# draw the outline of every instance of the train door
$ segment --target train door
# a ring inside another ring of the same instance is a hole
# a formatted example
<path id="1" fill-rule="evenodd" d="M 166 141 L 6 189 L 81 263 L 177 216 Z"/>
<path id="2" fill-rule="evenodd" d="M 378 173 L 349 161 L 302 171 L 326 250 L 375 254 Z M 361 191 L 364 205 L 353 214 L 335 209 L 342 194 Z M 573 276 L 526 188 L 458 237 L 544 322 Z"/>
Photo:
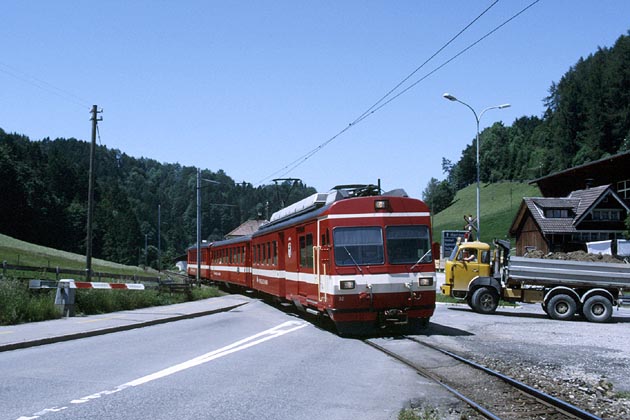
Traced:
<path id="1" fill-rule="evenodd" d="M 320 233 L 319 244 L 315 248 L 315 256 L 316 278 L 318 286 L 318 302 L 326 302 L 327 298 L 326 292 L 331 287 L 329 274 L 330 270 L 330 235 L 328 229 L 320 225 L 318 231 Z"/>
<path id="2" fill-rule="evenodd" d="M 277 242 L 274 243 L 274 261 L 279 284 L 278 296 L 282 298 L 287 298 L 287 278 L 285 262 L 285 253 L 279 251 L 285 249 L 285 237 L 284 232 L 279 232 Z M 283 273 L 282 275 L 279 273 Z"/>
<path id="3" fill-rule="evenodd" d="M 298 290 L 298 294 L 306 297 L 308 293 L 308 288 L 310 281 L 312 281 L 314 277 L 314 258 L 313 253 L 314 249 L 313 242 L 313 234 L 304 232 L 298 235 L 299 253 L 299 261 L 297 273 Z"/>

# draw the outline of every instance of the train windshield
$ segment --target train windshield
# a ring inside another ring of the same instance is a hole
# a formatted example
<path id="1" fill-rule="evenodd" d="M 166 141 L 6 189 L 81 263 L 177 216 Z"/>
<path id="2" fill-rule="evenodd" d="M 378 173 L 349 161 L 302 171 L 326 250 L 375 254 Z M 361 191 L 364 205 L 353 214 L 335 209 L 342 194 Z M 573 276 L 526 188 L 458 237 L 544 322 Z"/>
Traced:
<path id="1" fill-rule="evenodd" d="M 384 253 L 382 229 L 379 227 L 339 227 L 334 229 L 333 234 L 335 262 L 337 266 L 350 266 L 374 264 L 384 264 Z"/>
<path id="2" fill-rule="evenodd" d="M 405 264 L 428 263 L 432 261 L 431 252 L 431 247 L 428 227 L 423 225 L 414 225 L 412 226 L 389 226 L 386 228 L 387 250 L 388 259 L 390 264 Z"/>

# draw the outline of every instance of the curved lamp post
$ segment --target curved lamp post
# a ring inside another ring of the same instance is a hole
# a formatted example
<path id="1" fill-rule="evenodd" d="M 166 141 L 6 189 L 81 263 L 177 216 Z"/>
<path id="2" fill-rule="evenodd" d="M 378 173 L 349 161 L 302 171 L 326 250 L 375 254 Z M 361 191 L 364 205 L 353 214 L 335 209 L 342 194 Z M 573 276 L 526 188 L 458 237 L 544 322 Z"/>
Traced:
<path id="1" fill-rule="evenodd" d="M 492 109 L 502 109 L 510 107 L 509 103 L 489 107 L 482 110 L 478 115 L 474 109 L 468 104 L 458 99 L 454 96 L 448 93 L 444 93 L 443 97 L 448 100 L 461 103 L 470 109 L 473 113 L 475 117 L 476 123 L 476 181 L 477 185 L 476 190 L 476 212 L 477 234 L 477 240 L 480 240 L 480 171 L 479 150 L 480 146 L 479 135 L 479 130 L 480 120 L 484 113 Z"/>

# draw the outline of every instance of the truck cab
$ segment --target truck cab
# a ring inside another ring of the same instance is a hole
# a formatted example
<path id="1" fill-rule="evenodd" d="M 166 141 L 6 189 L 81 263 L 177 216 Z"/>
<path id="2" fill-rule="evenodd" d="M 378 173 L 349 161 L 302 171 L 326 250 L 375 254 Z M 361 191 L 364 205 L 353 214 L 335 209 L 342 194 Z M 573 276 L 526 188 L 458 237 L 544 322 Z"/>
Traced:
<path id="1" fill-rule="evenodd" d="M 471 299 L 468 295 L 470 283 L 480 277 L 487 278 L 491 276 L 492 269 L 491 260 L 491 252 L 489 244 L 477 241 L 459 243 L 453 250 L 450 256 L 445 263 L 445 282 L 441 287 L 442 294 L 461 299 Z"/>

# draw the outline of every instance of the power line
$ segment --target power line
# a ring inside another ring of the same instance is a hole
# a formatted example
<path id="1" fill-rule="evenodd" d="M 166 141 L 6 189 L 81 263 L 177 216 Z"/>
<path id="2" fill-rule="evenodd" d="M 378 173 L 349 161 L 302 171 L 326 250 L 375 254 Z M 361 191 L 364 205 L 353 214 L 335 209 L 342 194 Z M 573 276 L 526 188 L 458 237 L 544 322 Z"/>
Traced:
<path id="1" fill-rule="evenodd" d="M 388 97 L 422 68 L 432 59 L 443 50 L 488 11 L 492 7 L 500 0 L 496 0 L 478 16 L 461 30 L 434 54 L 408 76 L 399 83 L 367 110 L 336 134 L 315 148 L 285 166 L 259 181 L 258 184 L 262 184 L 265 181 L 279 174 L 279 176 L 285 176 L 344 133 L 398 98 L 469 50 L 494 33 L 539 2 L 541 0 L 535 0 L 508 19 L 462 50 L 430 72 L 386 101 L 382 102 Z"/>
<path id="2" fill-rule="evenodd" d="M 492 4 L 488 6 L 485 10 L 469 23 L 425 61 L 395 86 L 362 114 L 352 122 L 355 123 L 361 120 L 364 116 L 368 114 L 390 95 L 406 82 L 441 52 L 451 44 L 456 39 L 474 24 L 494 6 L 498 3 L 499 0 L 495 0 Z"/>
<path id="3" fill-rule="evenodd" d="M 0 72 L 4 73 L 14 78 L 60 97 L 74 104 L 83 108 L 90 108 L 89 102 L 63 89 L 57 87 L 47 82 L 25 73 L 0 61 Z"/>
<path id="4" fill-rule="evenodd" d="M 390 103 L 435 73 L 478 44 L 524 12 L 542 0 L 536 0 L 527 6 L 504 22 L 490 31 L 480 38 L 459 52 L 436 68 L 409 86 L 384 103 L 372 110 L 370 114 L 374 113 Z M 368 116 L 366 115 L 357 122 L 360 122 Z"/>

